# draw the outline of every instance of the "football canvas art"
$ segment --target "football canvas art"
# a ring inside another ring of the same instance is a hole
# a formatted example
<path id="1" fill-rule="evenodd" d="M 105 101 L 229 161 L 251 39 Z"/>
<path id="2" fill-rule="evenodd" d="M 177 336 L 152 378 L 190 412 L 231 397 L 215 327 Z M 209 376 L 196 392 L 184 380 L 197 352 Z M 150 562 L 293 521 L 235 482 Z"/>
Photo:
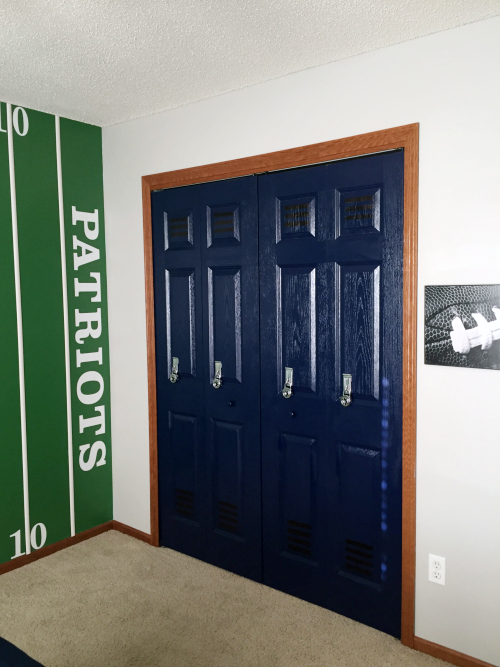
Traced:
<path id="1" fill-rule="evenodd" d="M 462 285 L 436 286 L 425 286 L 425 364 L 491 369 L 500 370 L 500 285 Z"/>

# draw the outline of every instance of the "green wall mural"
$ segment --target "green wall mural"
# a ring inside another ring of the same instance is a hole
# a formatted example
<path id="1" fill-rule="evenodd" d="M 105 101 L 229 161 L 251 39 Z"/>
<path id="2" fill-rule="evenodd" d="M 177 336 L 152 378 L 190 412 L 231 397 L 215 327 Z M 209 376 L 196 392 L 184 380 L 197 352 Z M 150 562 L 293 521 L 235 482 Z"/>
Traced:
<path id="1" fill-rule="evenodd" d="M 0 564 L 110 520 L 112 516 L 112 499 L 108 341 L 101 138 L 101 128 L 0 102 L 0 532 Z"/>

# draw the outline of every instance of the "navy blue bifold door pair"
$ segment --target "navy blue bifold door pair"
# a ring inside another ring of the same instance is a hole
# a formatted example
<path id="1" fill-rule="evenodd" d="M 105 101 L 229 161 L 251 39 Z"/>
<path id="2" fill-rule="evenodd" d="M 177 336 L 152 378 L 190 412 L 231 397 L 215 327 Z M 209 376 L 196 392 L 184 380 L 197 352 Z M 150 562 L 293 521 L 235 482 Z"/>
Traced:
<path id="1" fill-rule="evenodd" d="M 152 194 L 157 380 L 160 515 L 161 544 L 330 609 L 396 636 L 400 635 L 401 570 L 402 310 L 403 247 L 403 151 L 387 153 L 303 168 L 158 191 Z"/>

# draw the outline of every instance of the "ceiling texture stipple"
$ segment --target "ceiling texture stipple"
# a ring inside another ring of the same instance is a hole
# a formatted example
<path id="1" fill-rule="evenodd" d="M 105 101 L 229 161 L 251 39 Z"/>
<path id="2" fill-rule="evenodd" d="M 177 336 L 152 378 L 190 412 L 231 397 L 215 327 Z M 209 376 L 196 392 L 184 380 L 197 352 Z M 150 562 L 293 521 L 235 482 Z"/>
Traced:
<path id="1" fill-rule="evenodd" d="M 159 112 L 298 71 L 500 14 L 500 0 L 111 0 L 0 0 L 0 99 L 103 126 Z"/>

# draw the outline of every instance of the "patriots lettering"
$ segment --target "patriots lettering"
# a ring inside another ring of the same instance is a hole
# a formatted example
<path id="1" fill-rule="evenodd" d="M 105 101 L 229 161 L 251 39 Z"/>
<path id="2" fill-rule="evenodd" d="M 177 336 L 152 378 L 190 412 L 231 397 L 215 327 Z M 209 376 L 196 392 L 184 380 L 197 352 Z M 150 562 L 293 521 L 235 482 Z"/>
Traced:
<path id="1" fill-rule="evenodd" d="M 84 363 L 96 363 L 102 366 L 102 347 L 97 347 L 93 342 L 102 336 L 101 308 L 97 308 L 94 312 L 85 312 L 75 309 L 75 324 L 78 328 L 75 334 L 75 341 L 83 347 L 76 350 L 76 364 L 79 369 Z M 76 392 L 79 403 L 85 405 L 93 405 L 101 399 L 104 392 L 104 380 L 100 372 L 86 369 L 77 380 Z M 90 471 L 96 466 L 106 465 L 106 445 L 102 440 L 91 444 L 86 444 L 79 446 L 79 467 L 86 472 Z M 93 241 L 97 240 L 99 233 L 99 214 L 97 208 L 92 212 L 81 211 L 72 205 L 72 225 L 83 223 L 81 228 L 86 238 Z M 74 271 L 78 271 L 83 267 L 100 259 L 100 253 L 98 249 L 79 239 L 77 233 L 73 238 Z M 93 294 L 91 302 L 101 302 L 101 276 L 99 271 L 90 271 L 89 276 L 93 281 L 82 281 L 79 276 L 74 278 L 74 293 L 77 298 L 83 293 Z M 105 410 L 103 405 L 95 408 L 99 415 L 88 417 L 80 414 L 78 418 L 80 434 L 87 429 L 96 428 L 94 435 L 105 434 Z M 90 449 L 89 455 L 85 459 L 85 454 Z M 93 344 L 93 349 L 87 349 Z"/>

